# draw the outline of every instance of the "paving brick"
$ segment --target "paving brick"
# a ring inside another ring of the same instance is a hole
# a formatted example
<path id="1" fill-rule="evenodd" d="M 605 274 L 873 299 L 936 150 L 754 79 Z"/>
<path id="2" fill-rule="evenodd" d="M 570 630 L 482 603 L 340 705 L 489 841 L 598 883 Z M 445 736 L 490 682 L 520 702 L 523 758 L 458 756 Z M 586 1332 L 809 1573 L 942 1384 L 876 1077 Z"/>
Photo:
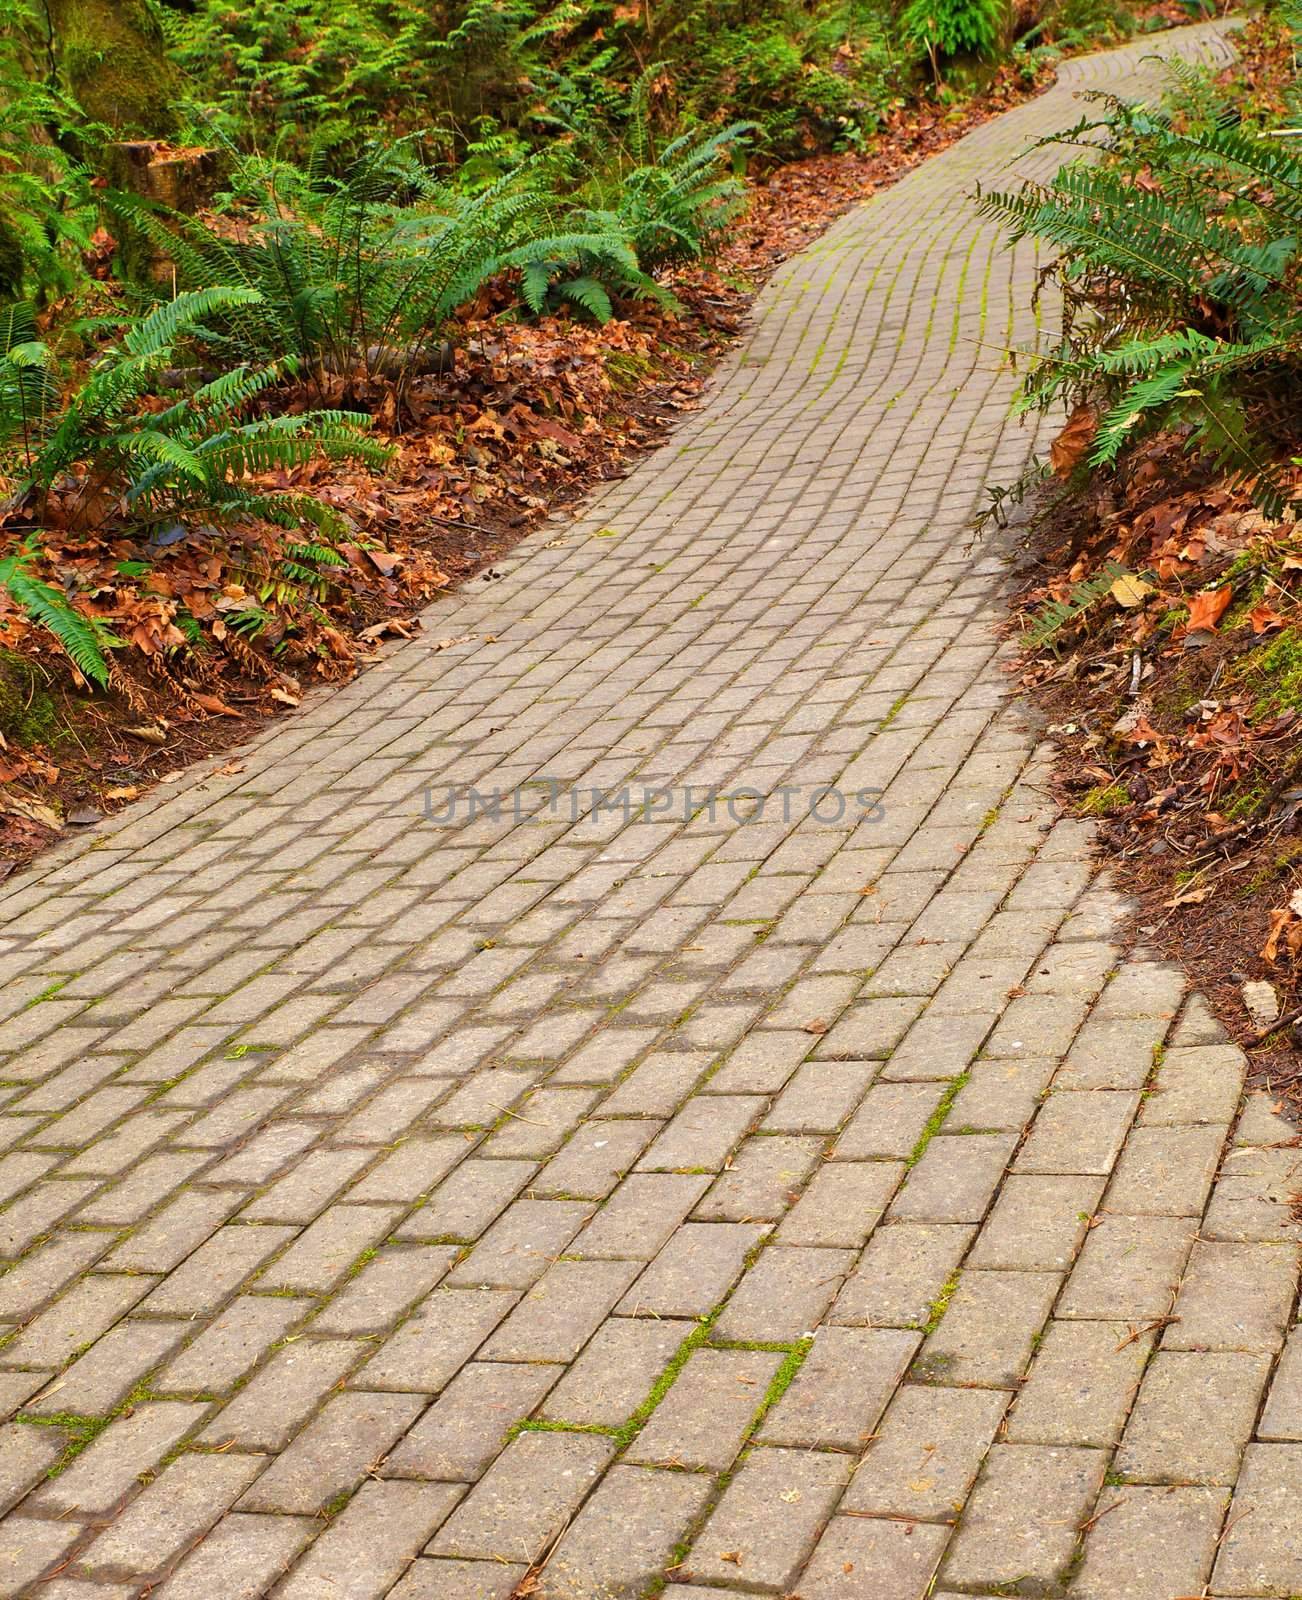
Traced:
<path id="1" fill-rule="evenodd" d="M 861 1248 L 884 1211 L 904 1172 L 901 1162 L 836 1162 L 825 1163 L 811 1180 L 803 1194 L 780 1225 L 775 1238 L 784 1245 Z"/>
<path id="2" fill-rule="evenodd" d="M 59 1458 L 68 1442 L 68 1435 L 61 1430 L 15 1423 L 0 1428 L 0 1516 L 7 1512 L 34 1486 L 40 1481 Z"/>
<path id="3" fill-rule="evenodd" d="M 402 1214 L 396 1207 L 337 1205 L 322 1214 L 258 1278 L 258 1288 L 323 1293 L 335 1286 L 366 1251 L 375 1248 L 388 1234 Z"/>
<path id="4" fill-rule="evenodd" d="M 1103 1191 L 1104 1180 L 1098 1177 L 1057 1175 L 1017 1175 L 1008 1175 L 967 1259 L 970 1267 L 1015 1270 L 1063 1271 L 1070 1267 L 1079 1249 Z"/>
<path id="5" fill-rule="evenodd" d="M 1072 1557 L 1078 1530 L 1093 1509 L 1108 1460 L 1105 1451 L 1032 1445 L 997 1444 L 993 1447 L 945 1559 L 941 1580 L 964 1589 L 1033 1583 L 1045 1587 L 1056 1582 Z M 1035 1504 L 1036 1517 L 1026 1517 L 1026 1506 Z"/>
<path id="6" fill-rule="evenodd" d="M 1246 1449 L 1212 1577 L 1212 1593 L 1229 1596 L 1285 1596 L 1298 1592 L 1302 1585 L 1302 1446 L 1291 1444 L 1249 1444 Z"/>
<path id="7" fill-rule="evenodd" d="M 177 1348 L 188 1331 L 183 1325 L 127 1319 L 99 1338 L 86 1353 L 65 1370 L 44 1393 L 28 1403 L 27 1410 L 39 1414 L 59 1413 L 86 1416 L 106 1416 L 156 1367 Z"/>
<path id="8" fill-rule="evenodd" d="M 469 1360 L 515 1305 L 519 1296 L 513 1291 L 481 1291 L 438 1288 L 428 1295 L 411 1318 L 384 1343 L 357 1378 L 367 1388 L 403 1390 L 432 1394 L 439 1392 L 465 1362 Z"/>
<path id="9" fill-rule="evenodd" d="M 729 1168 L 720 1174 L 693 1213 L 697 1220 L 746 1222 L 778 1219 L 794 1201 L 821 1159 L 824 1141 L 815 1137 L 780 1136 L 751 1138 L 740 1147 Z"/>
<path id="10" fill-rule="evenodd" d="M 878 1083 L 869 1089 L 856 1113 L 842 1130 L 837 1141 L 835 1153 L 839 1160 L 902 1158 L 910 1157 L 944 1092 L 943 1086 L 933 1083 Z"/>
<path id="11" fill-rule="evenodd" d="M 277 1590 L 278 1600 L 377 1600 L 386 1594 L 446 1517 L 461 1495 L 460 1486 L 447 1484 L 367 1481 L 300 1560 Z"/>
<path id="12" fill-rule="evenodd" d="M 221 1393 L 234 1386 L 312 1307 L 312 1302 L 290 1298 L 249 1296 L 235 1300 L 152 1381 L 152 1388 L 163 1394 L 198 1392 Z"/>
<path id="13" fill-rule="evenodd" d="M 962 1506 L 1008 1405 L 1008 1396 L 1001 1391 L 907 1385 L 899 1390 L 876 1429 L 875 1436 L 857 1467 L 841 1508 L 848 1512 L 950 1522 Z"/>
<path id="14" fill-rule="evenodd" d="M 870 1240 L 832 1308 L 829 1318 L 832 1322 L 875 1326 L 920 1327 L 927 1321 L 932 1305 L 959 1265 L 975 1233 L 975 1227 L 964 1225 L 898 1223 L 881 1227 Z"/>
<path id="15" fill-rule="evenodd" d="M 1016 1385 L 1025 1373 L 1037 1339 L 1053 1305 L 1061 1280 L 1056 1274 L 963 1270 L 945 1308 L 939 1325 L 927 1339 L 915 1369 L 919 1375 L 938 1383 L 1008 1387 Z"/>
<path id="16" fill-rule="evenodd" d="M 1246 1070 L 1243 1053 L 1236 1046 L 1218 1045 L 1170 1049 L 1166 1053 L 1156 1077 L 1152 1092 L 1144 1103 L 1140 1117 L 1142 1126 L 1175 1126 L 1197 1124 L 1229 1125 L 1238 1107 Z"/>
<path id="17" fill-rule="evenodd" d="M 553 1265 L 483 1346 L 482 1355 L 491 1360 L 571 1361 L 641 1270 L 638 1262 L 562 1260 Z"/>
<path id="18" fill-rule="evenodd" d="M 1066 1286 L 1058 1312 L 1060 1316 L 1112 1319 L 1135 1318 L 1145 1320 L 1166 1316 L 1185 1265 L 1196 1224 L 1184 1218 L 1130 1217 L 1103 1214 L 1089 1232 Z"/>
<path id="19" fill-rule="evenodd" d="M 733 1461 L 783 1357 L 778 1352 L 699 1349 L 692 1354 L 624 1458 L 635 1463 L 725 1470 Z"/>
<path id="20" fill-rule="evenodd" d="M 1252 1432 L 1270 1368 L 1269 1356 L 1244 1352 L 1161 1352 L 1150 1362 L 1115 1459 L 1116 1469 L 1126 1478 L 1137 1482 L 1233 1485 L 1243 1450 Z M 1214 1428 L 1207 1427 L 1208 1418 L 1215 1418 Z"/>
<path id="21" fill-rule="evenodd" d="M 279 1516 L 269 1517 L 233 1513 L 225 1516 L 153 1593 L 168 1600 L 209 1600 L 218 1593 L 226 1600 L 260 1600 L 289 1569 L 298 1554 L 318 1530 L 319 1525 L 306 1519 Z"/>
<path id="22" fill-rule="evenodd" d="M 435 1556 L 533 1561 L 568 1521 L 607 1465 L 616 1448 L 611 1440 L 596 1435 L 525 1431 L 510 1444 L 450 1518 L 428 1549 Z"/>
<path id="23" fill-rule="evenodd" d="M 71 1464 L 32 1498 L 32 1508 L 60 1514 L 100 1515 L 107 1512 L 134 1486 L 139 1473 L 154 1471 L 168 1451 L 200 1423 L 207 1409 L 204 1405 L 173 1402 L 148 1402 L 113 1420 Z"/>
<path id="24" fill-rule="evenodd" d="M 625 1423 L 649 1396 L 656 1381 L 696 1324 L 684 1321 L 615 1317 L 602 1324 L 548 1397 L 543 1411 L 550 1418 L 574 1423 L 618 1427 Z"/>
<path id="25" fill-rule="evenodd" d="M 1011 1442 L 1112 1447 L 1119 1438 L 1152 1349 L 1154 1332 L 1134 1323 L 1061 1320 L 1051 1320 L 1006 1425 L 1005 1435 Z"/>
<path id="26" fill-rule="evenodd" d="M 332 1396 L 240 1500 L 239 1509 L 247 1511 L 316 1515 L 340 1494 L 351 1492 L 363 1478 L 377 1471 L 392 1446 L 402 1437 L 425 1409 L 425 1396 L 353 1391 Z"/>
<path id="27" fill-rule="evenodd" d="M 502 1448 L 511 1427 L 531 1415 L 563 1370 L 559 1365 L 496 1363 L 469 1363 L 391 1453 L 384 1467 L 384 1475 L 469 1482 L 479 1477 Z"/>
<path id="28" fill-rule="evenodd" d="M 299 1231 L 292 1227 L 229 1225 L 217 1231 L 178 1267 L 140 1304 L 141 1313 L 155 1315 L 183 1315 L 191 1318 L 213 1311 L 242 1286 L 269 1256 L 289 1244 Z"/>
<path id="29" fill-rule="evenodd" d="M 46 1521 L 15 1515 L 0 1523 L 0 1568 L 7 1595 L 19 1595 L 28 1584 L 36 1581 L 46 1570 L 63 1564 L 61 1559 L 80 1536 L 81 1529 L 56 1521 Z"/>
<path id="30" fill-rule="evenodd" d="M 504 1288 L 526 1288 L 533 1284 L 564 1249 L 593 1211 L 590 1202 L 522 1199 L 514 1202 L 482 1237 L 464 1260 L 448 1274 L 449 1287 Z"/>
<path id="31" fill-rule="evenodd" d="M 1103 1513 L 1085 1535 L 1083 1563 L 1073 1583 L 1072 1594 L 1084 1600 L 1170 1600 L 1171 1594 L 1196 1594 L 1208 1580 L 1216 1550 L 1228 1494 L 1215 1488 L 1123 1487 L 1105 1490 L 1099 1510 Z"/>
<path id="32" fill-rule="evenodd" d="M 351 1341 L 298 1339 L 280 1348 L 268 1363 L 217 1414 L 200 1436 L 201 1443 L 221 1446 L 233 1441 L 243 1448 L 275 1451 L 283 1448 L 326 1395 L 341 1382 L 363 1352 L 363 1347 Z"/>
<path id="33" fill-rule="evenodd" d="M 1214 1127 L 1137 1128 L 1131 1131 L 1114 1172 L 1105 1203 L 1107 1209 L 1130 1215 L 1157 1214 L 1201 1217 L 1221 1155 L 1224 1130 Z"/>
<path id="34" fill-rule="evenodd" d="M 738 1580 L 764 1590 L 788 1592 L 835 1508 L 852 1466 L 847 1457 L 815 1451 L 760 1448 L 750 1453 L 729 1485 L 678 1571 L 683 1578 L 732 1583 Z"/>
<path id="35" fill-rule="evenodd" d="M 922 1337 L 912 1331 L 832 1326 L 819 1330 L 792 1383 L 763 1420 L 757 1436 L 763 1443 L 861 1452 L 916 1353 Z"/>
<path id="36" fill-rule="evenodd" d="M 149 1291 L 154 1279 L 122 1275 L 92 1274 L 83 1279 L 31 1322 L 3 1350 L 3 1360 L 9 1365 L 59 1368 L 82 1347 L 106 1331 Z"/>
<path id="37" fill-rule="evenodd" d="M 1298 1272 L 1297 1250 L 1290 1244 L 1237 1244 L 1199 1240 L 1194 1243 L 1172 1314 L 1180 1319 L 1162 1336 L 1164 1349 L 1278 1351 L 1283 1342 L 1296 1292 Z"/>
<path id="38" fill-rule="evenodd" d="M 1055 1058 L 1035 1057 L 975 1061 L 968 1070 L 967 1080 L 954 1099 L 947 1121 L 950 1128 L 971 1128 L 1021 1131 L 1032 1119 L 1058 1066 Z"/>
<path id="39" fill-rule="evenodd" d="M 626 1177 L 607 1202 L 574 1241 L 568 1253 L 584 1258 L 625 1258 L 647 1260 L 655 1256 L 709 1188 L 712 1179 L 706 1174 L 633 1173 Z"/>
<path id="40" fill-rule="evenodd" d="M 847 1517 L 834 1517 L 823 1534 L 798 1584 L 802 1600 L 905 1600 L 925 1600 L 948 1536 L 948 1530 L 934 1525 Z"/>
<path id="41" fill-rule="evenodd" d="M 526 1564 L 495 1561 L 466 1561 L 420 1558 L 410 1567 L 397 1587 L 390 1591 L 390 1600 L 511 1600 L 528 1571 Z"/>
<path id="42" fill-rule="evenodd" d="M 1295 1328 L 1289 1338 L 1272 1378 L 1267 1400 L 1256 1430 L 1257 1438 L 1270 1441 L 1302 1441 L 1302 1334 Z"/>
<path id="43" fill-rule="evenodd" d="M 81 1555 L 78 1563 L 92 1572 L 123 1570 L 141 1575 L 157 1572 L 209 1531 L 262 1468 L 260 1460 L 246 1455 L 184 1455 L 166 1468 Z"/>
<path id="44" fill-rule="evenodd" d="M 392 1246 L 379 1251 L 327 1301 L 313 1322 L 313 1332 L 356 1336 L 388 1333 L 408 1310 L 441 1281 L 458 1254 L 456 1246 L 414 1246 Z"/>
<path id="45" fill-rule="evenodd" d="M 855 1253 L 849 1250 L 792 1248 L 778 1244 L 768 1246 L 736 1285 L 714 1326 L 715 1335 L 724 1340 L 779 1342 L 794 1342 L 810 1333 L 819 1325 L 855 1262 Z"/>
<path id="46" fill-rule="evenodd" d="M 539 1595 L 550 1600 L 586 1600 L 595 1595 L 642 1595 L 674 1561 L 676 1546 L 705 1506 L 711 1492 L 710 1480 L 700 1475 L 654 1471 L 626 1465 L 613 1467 L 567 1529 L 543 1570 Z M 612 1543 L 611 1529 L 619 1529 L 618 1539 Z"/>
<path id="47" fill-rule="evenodd" d="M 764 1111 L 766 1103 L 762 1097 L 745 1095 L 710 1095 L 689 1101 L 660 1132 L 637 1163 L 639 1172 L 671 1172 L 686 1169 L 720 1170 L 733 1151 Z"/>
<path id="48" fill-rule="evenodd" d="M 472 1241 L 480 1236 L 521 1190 L 537 1169 L 534 1163 L 522 1160 L 485 1161 L 472 1159 L 464 1161 L 445 1178 L 427 1204 L 408 1217 L 394 1232 L 397 1238 L 412 1239 Z"/>
<path id="49" fill-rule="evenodd" d="M 892 1221 L 929 1222 L 979 1222 L 985 1214 L 1012 1155 L 1016 1139 L 1006 1133 L 942 1136 L 933 1138 L 890 1205 Z"/>
<path id="50" fill-rule="evenodd" d="M 1017 1157 L 1016 1168 L 1019 1172 L 1038 1173 L 1108 1174 L 1116 1160 L 1139 1103 L 1138 1094 L 1101 1090 L 1079 1091 L 1065 1090 L 1051 1093 L 1038 1114 Z"/>
<path id="51" fill-rule="evenodd" d="M 616 1306 L 621 1315 L 665 1317 L 696 1317 L 705 1315 L 722 1300 L 743 1272 L 749 1253 L 757 1248 L 768 1230 L 763 1223 L 689 1223 L 683 1224 Z"/>

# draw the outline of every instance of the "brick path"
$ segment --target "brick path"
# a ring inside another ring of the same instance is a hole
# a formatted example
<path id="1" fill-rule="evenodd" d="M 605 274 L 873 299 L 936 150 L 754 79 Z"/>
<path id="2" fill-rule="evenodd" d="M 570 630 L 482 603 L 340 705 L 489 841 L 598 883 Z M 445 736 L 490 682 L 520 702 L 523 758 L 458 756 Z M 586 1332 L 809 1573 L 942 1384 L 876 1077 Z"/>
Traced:
<path id="1" fill-rule="evenodd" d="M 505 1600 L 540 1562 L 540 1600 L 633 1600 L 669 1579 L 677 1600 L 797 1593 L 805 1600 L 909 1600 L 1012 1592 L 1113 1600 L 1302 1592 L 1302 1339 L 1287 1346 L 1296 1282 L 1286 1127 L 1255 1097 L 1241 1110 L 1242 1061 L 1171 966 L 1113 945 L 1117 898 L 1091 877 L 1086 827 L 1057 817 L 1041 786 L 1045 756 L 1007 705 L 991 633 L 999 560 L 964 541 L 983 480 L 1012 478 L 1031 440 L 1009 424 L 996 347 L 1029 338 L 1030 255 L 1006 256 L 963 198 L 1039 135 L 1076 117 L 1071 85 L 1138 86 L 1144 49 L 1215 49 L 1207 27 L 1069 66 L 1057 91 L 985 127 L 834 228 L 769 286 L 752 336 L 672 442 L 568 525 L 531 537 L 501 571 L 433 610 L 427 635 L 255 743 L 240 774 L 197 773 L 47 860 L 0 899 L 0 1327 L 0 1594 L 180 1600 Z M 520 814 L 423 818 L 421 787 L 525 788 Z M 678 786 L 650 815 L 569 815 L 567 789 Z M 767 794 L 761 816 L 705 797 L 709 785 Z M 833 792 L 808 813 L 814 788 L 881 789 L 884 815 Z"/>

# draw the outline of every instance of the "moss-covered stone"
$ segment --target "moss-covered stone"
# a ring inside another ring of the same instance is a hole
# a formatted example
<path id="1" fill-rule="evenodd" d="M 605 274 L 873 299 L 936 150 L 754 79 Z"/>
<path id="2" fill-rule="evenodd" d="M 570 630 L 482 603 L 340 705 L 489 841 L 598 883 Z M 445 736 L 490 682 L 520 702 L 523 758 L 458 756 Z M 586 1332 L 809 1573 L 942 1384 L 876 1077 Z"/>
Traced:
<path id="1" fill-rule="evenodd" d="M 40 675 L 25 657 L 7 650 L 0 650 L 0 734 L 13 745 L 27 748 L 40 744 L 50 745 L 56 737 L 58 723 L 58 707 Z"/>
<path id="2" fill-rule="evenodd" d="M 180 87 L 180 78 L 166 56 L 160 25 L 148 0 L 47 0 L 60 79 L 90 117 L 124 133 L 158 137 L 174 131 L 176 124 L 175 107 Z"/>

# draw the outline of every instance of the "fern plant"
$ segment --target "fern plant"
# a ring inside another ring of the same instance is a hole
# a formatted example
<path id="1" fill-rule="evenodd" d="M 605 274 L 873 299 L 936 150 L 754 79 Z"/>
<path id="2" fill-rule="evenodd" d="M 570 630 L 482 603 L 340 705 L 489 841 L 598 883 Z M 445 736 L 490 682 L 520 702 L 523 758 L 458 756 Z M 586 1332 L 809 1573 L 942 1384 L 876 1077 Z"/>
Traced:
<path id="1" fill-rule="evenodd" d="M 33 337 L 29 308 L 15 307 L 0 323 L 0 490 L 0 520 L 23 541 L 18 553 L 5 558 L 4 583 L 11 601 L 57 637 L 85 675 L 102 683 L 108 674 L 103 651 L 109 637 L 64 596 L 29 575 L 36 540 L 43 534 L 63 540 L 123 534 L 164 546 L 186 536 L 202 537 L 261 521 L 312 534 L 296 558 L 349 532 L 336 511 L 308 494 L 263 486 L 259 476 L 323 457 L 382 465 L 389 452 L 364 434 L 369 418 L 332 409 L 287 416 L 251 414 L 256 399 L 282 375 L 276 366 L 238 366 L 160 409 L 152 396 L 160 373 L 182 358 L 181 344 L 200 333 L 204 320 L 254 305 L 255 291 L 219 288 L 186 293 L 127 323 L 121 335 L 65 393 L 52 351 Z"/>
<path id="2" fill-rule="evenodd" d="M 1271 441 L 1295 427 L 1302 408 L 1302 295 L 1298 272 L 1298 239 L 1302 216 L 1302 161 L 1282 142 L 1259 137 L 1220 115 L 1180 128 L 1168 114 L 1111 103 L 1104 121 L 1082 123 L 1070 137 L 1081 140 L 1101 127 L 1109 156 L 1101 167 L 1070 163 L 1048 184 L 983 196 L 982 209 L 1005 224 L 1012 241 L 1034 237 L 1059 251 L 1053 270 L 1066 309 L 1060 343 L 1033 356 L 1020 400 L 1025 409 L 1091 403 L 1103 413 L 1089 458 L 1095 466 L 1114 464 L 1123 450 L 1157 428 L 1187 427 L 1189 446 L 1216 468 L 1249 485 L 1260 508 L 1273 518 L 1282 515 L 1289 495 Z"/>
<path id="3" fill-rule="evenodd" d="M 241 291 L 226 307 L 210 342 L 225 359 L 273 361 L 289 356 L 303 375 L 326 389 L 328 375 L 405 381 L 433 358 L 437 345 L 455 334 L 454 317 L 495 276 L 542 261 L 563 265 L 589 256 L 612 264 L 636 278 L 639 263 L 626 241 L 589 217 L 574 231 L 555 227 L 555 196 L 538 162 L 466 196 L 447 188 L 419 158 L 413 140 L 372 143 L 343 177 L 282 161 L 249 158 L 237 164 L 226 203 L 227 222 L 216 229 L 173 213 L 163 217 L 135 197 L 120 195 L 109 200 L 117 214 L 145 232 L 175 263 L 179 279 L 192 289 L 215 283 Z"/>
<path id="4" fill-rule="evenodd" d="M 909 0 L 900 14 L 900 29 L 905 41 L 928 56 L 936 82 L 940 80 L 941 59 L 968 56 L 986 59 L 995 55 L 1008 28 L 1009 14 L 1006 0 Z"/>

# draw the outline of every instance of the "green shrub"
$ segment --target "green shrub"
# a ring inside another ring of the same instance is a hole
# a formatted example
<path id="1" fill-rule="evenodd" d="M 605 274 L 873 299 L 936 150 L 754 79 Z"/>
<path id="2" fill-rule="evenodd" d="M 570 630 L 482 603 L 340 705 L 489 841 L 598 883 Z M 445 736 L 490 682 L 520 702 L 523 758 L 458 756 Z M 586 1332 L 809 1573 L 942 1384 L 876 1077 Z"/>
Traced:
<path id="1" fill-rule="evenodd" d="M 211 289 L 187 294 L 125 323 L 121 336 L 65 391 L 53 352 L 38 340 L 27 308 L 15 306 L 0 323 L 0 479 L 8 483 L 6 529 L 18 536 L 20 547 L 0 564 L 0 581 L 14 604 L 58 638 L 85 676 L 102 683 L 108 678 L 105 651 L 115 642 L 98 623 L 30 571 L 35 541 L 46 535 L 64 541 L 122 533 L 168 545 L 182 537 L 218 533 L 258 520 L 330 541 L 347 533 L 347 525 L 329 506 L 301 492 L 263 489 L 256 475 L 326 457 L 382 464 L 389 452 L 365 437 L 366 418 L 334 410 L 287 416 L 250 416 L 254 401 L 281 375 L 276 367 L 236 367 L 160 409 L 153 397 L 161 376 L 180 359 L 182 342 L 198 334 L 204 319 L 254 305 L 257 295 L 249 289 Z"/>
<path id="2" fill-rule="evenodd" d="M 1054 268 L 1067 308 L 1064 338 L 1034 359 L 1022 393 L 1026 407 L 1091 404 L 1103 412 L 1089 458 L 1096 465 L 1112 464 L 1126 447 L 1157 429 L 1186 426 L 1189 446 L 1218 468 L 1249 484 L 1260 507 L 1272 517 L 1283 513 L 1287 494 L 1273 460 L 1274 440 L 1295 436 L 1302 405 L 1302 300 L 1298 272 L 1298 239 L 1302 221 L 1302 163 L 1285 142 L 1261 138 L 1221 117 L 1178 128 L 1168 112 L 1110 103 L 1103 123 L 1084 123 L 1070 135 L 1076 140 L 1103 129 L 1109 157 L 1102 166 L 1069 163 L 1050 184 L 984 197 L 983 210 L 1007 223 L 1012 240 L 1033 236 L 1059 252 Z"/>
<path id="3" fill-rule="evenodd" d="M 936 73 L 940 59 L 966 56 L 987 59 L 993 57 L 1003 43 L 1008 29 L 1009 15 L 1006 0 L 908 0 L 900 16 L 901 32 L 906 40 L 928 56 Z"/>

